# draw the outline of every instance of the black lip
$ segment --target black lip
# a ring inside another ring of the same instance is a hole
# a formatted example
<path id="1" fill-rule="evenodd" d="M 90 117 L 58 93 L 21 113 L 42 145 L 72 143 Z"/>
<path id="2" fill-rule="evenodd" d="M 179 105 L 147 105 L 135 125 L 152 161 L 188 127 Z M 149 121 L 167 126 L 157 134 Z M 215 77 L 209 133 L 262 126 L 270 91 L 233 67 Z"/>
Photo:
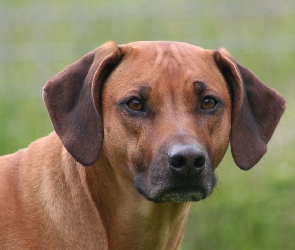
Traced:
<path id="1" fill-rule="evenodd" d="M 183 202 L 198 201 L 206 198 L 210 194 L 212 190 L 206 190 L 205 187 L 198 185 L 194 185 L 186 184 L 188 185 L 184 185 L 168 188 L 161 191 L 154 196 L 147 195 L 143 190 L 139 189 L 138 188 L 139 193 L 143 195 L 147 200 L 152 201 L 156 203 L 169 202 Z"/>

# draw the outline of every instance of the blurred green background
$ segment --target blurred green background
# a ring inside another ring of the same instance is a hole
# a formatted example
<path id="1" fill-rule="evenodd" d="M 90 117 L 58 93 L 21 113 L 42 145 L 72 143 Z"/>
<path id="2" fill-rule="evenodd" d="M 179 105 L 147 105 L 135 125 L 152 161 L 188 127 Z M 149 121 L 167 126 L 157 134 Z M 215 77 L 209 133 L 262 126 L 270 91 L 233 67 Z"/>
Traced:
<path id="1" fill-rule="evenodd" d="M 12 153 L 20 148 L 27 147 L 30 142 L 53 131 L 41 97 L 42 88 L 47 80 L 66 66 L 109 39 L 120 44 L 138 40 L 174 40 L 186 42 L 210 49 L 226 47 L 240 63 L 254 71 L 260 79 L 283 94 L 289 106 L 269 144 L 267 155 L 251 171 L 245 172 L 237 169 L 229 152 L 217 171 L 219 182 L 214 194 L 206 200 L 194 204 L 186 229 L 182 249 L 295 249 L 295 119 L 295 101 L 295 0 L 253 0 L 242 1 L 226 0 L 180 1 L 166 0 L 127 0 L 123 1 L 89 0 L 78 1 L 74 0 L 2 0 L 0 4 L 0 154 Z"/>

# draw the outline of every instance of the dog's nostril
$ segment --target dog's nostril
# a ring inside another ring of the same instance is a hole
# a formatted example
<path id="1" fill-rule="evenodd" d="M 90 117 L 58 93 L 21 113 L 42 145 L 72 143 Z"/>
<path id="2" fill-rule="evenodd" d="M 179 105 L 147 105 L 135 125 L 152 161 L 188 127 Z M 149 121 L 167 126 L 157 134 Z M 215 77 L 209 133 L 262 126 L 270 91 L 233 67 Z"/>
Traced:
<path id="1" fill-rule="evenodd" d="M 196 168 L 200 168 L 204 167 L 205 163 L 205 157 L 203 155 L 199 155 L 199 156 L 195 161 L 194 165 Z"/>
<path id="2" fill-rule="evenodd" d="M 170 162 L 171 166 L 173 166 L 175 168 L 182 168 L 185 164 L 186 166 L 186 158 L 182 155 L 175 155 L 170 158 Z"/>

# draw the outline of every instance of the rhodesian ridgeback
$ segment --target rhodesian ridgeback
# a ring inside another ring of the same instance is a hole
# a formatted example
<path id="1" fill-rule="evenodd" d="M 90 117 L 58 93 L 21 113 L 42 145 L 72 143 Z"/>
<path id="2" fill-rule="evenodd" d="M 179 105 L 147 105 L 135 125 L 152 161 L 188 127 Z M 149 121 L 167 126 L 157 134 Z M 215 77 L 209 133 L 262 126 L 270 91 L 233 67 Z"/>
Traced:
<path id="1" fill-rule="evenodd" d="M 108 42 L 66 68 L 47 82 L 42 94 L 55 132 L 32 143 L 28 148 L 0 158 L 0 249 L 179 249 L 191 202 L 202 200 L 210 195 L 216 183 L 214 172 L 221 161 L 230 143 L 233 157 L 237 166 L 247 171 L 260 160 L 285 108 L 285 101 L 276 91 L 263 84 L 251 71 L 237 63 L 225 49 L 207 50 L 189 44 L 176 42 L 137 42 L 119 46 L 113 42 Z"/>

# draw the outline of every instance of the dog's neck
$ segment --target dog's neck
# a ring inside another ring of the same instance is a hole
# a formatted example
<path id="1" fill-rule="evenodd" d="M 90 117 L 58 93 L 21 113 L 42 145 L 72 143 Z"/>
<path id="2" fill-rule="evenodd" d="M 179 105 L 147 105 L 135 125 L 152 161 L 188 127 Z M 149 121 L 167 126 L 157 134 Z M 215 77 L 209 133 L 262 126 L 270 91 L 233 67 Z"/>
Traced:
<path id="1" fill-rule="evenodd" d="M 110 249 L 178 249 L 181 242 L 184 227 L 190 207 L 190 203 L 165 203 L 157 204 L 149 201 L 139 194 L 134 187 L 133 182 L 121 173 L 116 173 L 117 170 L 110 165 L 103 152 L 95 165 L 86 169 L 87 184 L 102 221 L 106 229 L 106 235 L 108 243 Z"/>

